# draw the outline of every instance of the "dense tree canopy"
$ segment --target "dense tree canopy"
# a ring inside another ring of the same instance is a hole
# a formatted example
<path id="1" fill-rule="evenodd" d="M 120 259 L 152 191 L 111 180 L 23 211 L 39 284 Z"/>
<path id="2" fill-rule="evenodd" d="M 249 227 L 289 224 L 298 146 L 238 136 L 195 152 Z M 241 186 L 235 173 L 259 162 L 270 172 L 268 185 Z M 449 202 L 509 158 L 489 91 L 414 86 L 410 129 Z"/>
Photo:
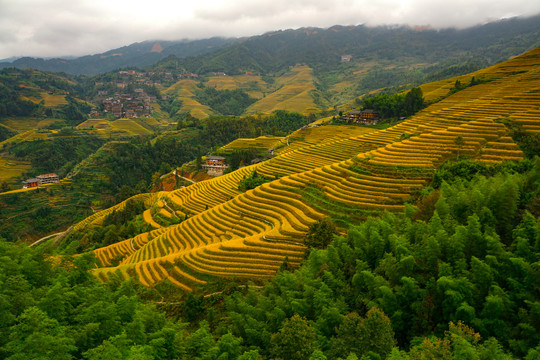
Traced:
<path id="1" fill-rule="evenodd" d="M 229 291 L 206 297 L 195 294 L 178 299 L 177 293 L 164 291 L 166 284 L 155 290 L 146 290 L 131 282 L 113 281 L 102 285 L 88 273 L 96 260 L 90 256 L 56 259 L 63 266 L 52 266 L 41 251 L 0 241 L 0 357 L 10 359 L 223 359 L 510 359 L 518 358 L 535 359 L 540 353 L 539 288 L 537 266 L 540 249 L 540 223 L 538 210 L 540 162 L 525 161 L 520 164 L 487 170 L 464 161 L 444 168 L 437 190 L 426 191 L 416 208 L 409 206 L 403 214 L 386 213 L 350 227 L 347 236 L 336 236 L 325 249 L 313 249 L 301 267 L 293 272 L 283 270 L 262 289 L 231 287 Z M 113 223 L 128 214 L 115 214 L 108 221 Z M 152 298 L 166 309 L 167 314 L 152 304 Z M 470 179 L 457 175 L 460 171 L 471 175 Z"/>
<path id="2" fill-rule="evenodd" d="M 401 93 L 391 95 L 385 94 L 381 94 L 371 97 L 365 98 L 362 102 L 362 109 L 374 109 L 384 118 L 397 118 L 409 116 L 414 114 L 425 107 L 422 90 L 420 88 L 416 87 L 405 94 Z"/>

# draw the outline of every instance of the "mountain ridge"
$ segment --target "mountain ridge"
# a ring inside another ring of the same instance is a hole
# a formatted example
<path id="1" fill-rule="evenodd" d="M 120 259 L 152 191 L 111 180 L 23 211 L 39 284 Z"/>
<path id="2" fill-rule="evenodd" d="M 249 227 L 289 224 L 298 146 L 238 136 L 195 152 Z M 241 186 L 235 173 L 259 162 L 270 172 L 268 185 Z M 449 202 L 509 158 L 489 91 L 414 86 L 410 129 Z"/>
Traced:
<path id="1" fill-rule="evenodd" d="M 81 56 L 74 59 L 49 59 L 25 57 L 9 62 L 0 62 L 0 68 L 12 66 L 22 68 L 30 67 L 45 71 L 64 72 L 76 75 L 91 75 L 126 67 L 145 67 L 150 66 L 172 55 L 182 59 L 192 58 L 181 63 L 193 72 L 199 63 L 203 68 L 213 66 L 207 64 L 204 54 L 214 54 L 219 57 L 230 55 L 231 51 L 236 53 L 233 63 L 252 66 L 252 70 L 265 71 L 276 71 L 295 62 L 305 62 L 305 57 L 319 57 L 325 62 L 334 62 L 339 65 L 339 56 L 343 54 L 351 54 L 354 58 L 365 57 L 364 50 L 373 51 L 380 55 L 394 58 L 409 50 L 410 55 L 422 50 L 422 44 L 415 44 L 407 39 L 412 37 L 418 41 L 428 41 L 430 37 L 436 37 L 437 41 L 446 42 L 466 55 L 470 52 L 477 52 L 478 43 L 487 42 L 486 48 L 496 46 L 492 51 L 485 51 L 484 55 L 493 63 L 507 58 L 540 45 L 540 15 L 524 18 L 510 18 L 462 29 L 443 29 L 419 28 L 405 25 L 371 27 L 363 25 L 348 26 L 342 25 L 335 25 L 328 28 L 308 27 L 271 31 L 263 34 L 248 37 L 228 38 L 215 37 L 197 40 L 179 40 L 175 41 L 151 40 L 135 43 L 98 54 Z M 392 36 L 398 35 L 398 40 L 392 43 L 393 48 L 384 45 L 389 40 L 388 33 Z M 164 49 L 160 52 L 152 52 L 152 48 L 158 42 Z M 513 38 L 514 45 L 506 47 L 500 45 L 507 43 Z M 313 43 L 313 39 L 324 38 L 322 43 Z M 520 47 L 518 51 L 512 50 L 516 46 Z M 289 46 L 284 45 L 284 41 L 288 41 Z M 226 72 L 231 69 L 220 69 Z M 284 52 L 289 55 L 284 57 Z"/>

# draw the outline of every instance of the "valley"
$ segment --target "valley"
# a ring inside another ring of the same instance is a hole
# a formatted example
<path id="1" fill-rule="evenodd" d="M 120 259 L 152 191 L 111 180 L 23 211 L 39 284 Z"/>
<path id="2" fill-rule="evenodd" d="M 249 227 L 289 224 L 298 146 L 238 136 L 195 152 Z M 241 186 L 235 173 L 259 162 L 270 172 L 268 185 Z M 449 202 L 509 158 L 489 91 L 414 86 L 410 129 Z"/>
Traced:
<path id="1" fill-rule="evenodd" d="M 334 359 L 536 359 L 540 353 L 538 259 L 540 249 L 540 57 L 538 17 L 502 21 L 454 31 L 399 27 L 340 26 L 277 31 L 249 38 L 143 42 L 105 53 L 71 60 L 18 59 L 14 66 L 37 65 L 42 69 L 7 67 L 0 70 L 0 319 L 0 358 L 13 359 Z"/>

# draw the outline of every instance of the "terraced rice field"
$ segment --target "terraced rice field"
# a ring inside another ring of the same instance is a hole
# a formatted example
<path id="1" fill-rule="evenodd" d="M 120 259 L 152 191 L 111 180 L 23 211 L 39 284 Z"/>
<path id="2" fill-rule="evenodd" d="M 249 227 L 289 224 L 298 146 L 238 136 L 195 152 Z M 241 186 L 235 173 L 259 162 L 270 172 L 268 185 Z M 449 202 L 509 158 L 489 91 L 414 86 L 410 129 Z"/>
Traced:
<path id="1" fill-rule="evenodd" d="M 62 121 L 58 119 L 51 119 L 29 118 L 8 118 L 6 119 L 1 119 L 0 124 L 12 130 L 20 133 L 25 132 L 30 130 L 41 129 L 55 122 Z"/>
<path id="2" fill-rule="evenodd" d="M 331 129 L 313 130 L 303 138 L 304 145 L 283 152 L 271 160 L 244 168 L 220 177 L 147 199 L 149 207 L 172 202 L 179 213 L 190 215 L 182 223 L 153 231 L 96 251 L 102 267 L 95 270 L 97 276 L 105 281 L 117 269 L 126 277 L 135 276 L 145 285 L 150 286 L 166 279 L 186 291 L 194 291 L 213 277 L 261 279 L 273 276 L 285 259 L 295 267 L 301 262 L 304 250 L 303 239 L 309 226 L 322 217 L 366 216 L 374 212 L 402 210 L 407 199 L 425 185 L 437 167 L 445 161 L 465 154 L 488 163 L 519 159 L 524 156 L 508 135 L 508 130 L 498 119 L 506 117 L 520 121 L 531 131 L 537 131 L 540 121 L 535 115 L 540 105 L 540 99 L 534 95 L 540 86 L 540 50 L 538 49 L 487 70 L 485 74 L 496 80 L 460 91 L 397 125 L 383 130 L 347 134 L 334 127 L 335 137 L 330 136 Z M 238 190 L 238 183 L 253 170 L 275 180 L 243 193 Z M 86 223 L 98 223 L 103 214 L 97 213 Z M 458 145 L 455 140 L 459 135 L 465 141 Z"/>
<path id="3" fill-rule="evenodd" d="M 148 193 L 136 195 L 127 199 L 120 203 L 114 206 L 104 210 L 95 213 L 78 223 L 74 226 L 74 230 L 80 230 L 90 225 L 99 226 L 103 221 L 106 216 L 114 211 L 122 210 L 126 205 L 129 200 L 142 201 L 149 207 L 159 200 L 159 199 L 165 195 L 165 192 L 158 192 L 154 193 Z"/>
<path id="4" fill-rule="evenodd" d="M 265 150 L 272 148 L 274 148 L 279 145 L 283 145 L 285 142 L 285 137 L 265 136 L 261 136 L 256 138 L 241 138 L 237 139 L 219 149 L 221 153 L 230 153 L 234 151 L 250 149 Z"/>
<path id="5" fill-rule="evenodd" d="M 103 119 L 89 119 L 80 124 L 75 128 L 79 129 L 83 129 L 92 127 L 96 129 L 97 133 L 104 136 L 108 135 L 113 132 L 121 132 L 127 135 L 144 135 L 151 134 L 152 132 L 140 124 L 138 119 L 119 119 L 112 121 L 107 120 Z"/>
<path id="6" fill-rule="evenodd" d="M 23 100 L 28 100 L 37 103 L 44 101 L 44 105 L 47 107 L 55 107 L 60 105 L 64 105 L 68 104 L 67 100 L 65 99 L 65 95 L 59 95 L 49 94 L 46 92 L 40 92 L 40 96 L 39 98 L 35 97 L 22 97 Z"/>
<path id="7" fill-rule="evenodd" d="M 2 142 L 0 142 L 0 147 L 1 147 L 5 144 L 12 142 L 32 141 L 35 140 L 43 140 L 48 139 L 51 134 L 57 133 L 57 130 L 52 130 L 45 132 L 39 132 L 35 130 L 29 130 L 20 133 L 12 137 L 7 139 Z"/>
<path id="8" fill-rule="evenodd" d="M 312 69 L 305 66 L 293 68 L 289 74 L 276 79 L 277 90 L 269 94 L 265 97 L 253 104 L 247 109 L 246 113 L 270 113 L 276 110 L 285 110 L 303 113 L 308 113 L 320 110 L 314 102 L 310 92 L 315 90 L 314 80 L 312 74 Z"/>
<path id="9" fill-rule="evenodd" d="M 200 103 L 194 99 L 195 93 L 198 89 L 197 85 L 198 81 L 185 79 L 179 81 L 175 84 L 165 90 L 163 93 L 169 96 L 173 96 L 182 101 L 182 106 L 179 112 L 189 112 L 193 116 L 200 119 L 206 118 L 214 114 L 214 111 L 209 107 Z"/>
<path id="10" fill-rule="evenodd" d="M 270 86 L 257 75 L 237 75 L 235 76 L 213 76 L 208 79 L 207 86 L 214 87 L 218 90 L 231 90 L 240 89 L 244 91 L 253 98 L 260 99 L 264 97 L 264 94 L 270 92 L 271 90 Z"/>
<path id="11" fill-rule="evenodd" d="M 29 162 L 26 162 L 8 159 L 0 156 L 0 183 L 4 182 L 21 185 L 17 179 L 25 172 L 29 170 L 31 166 Z"/>

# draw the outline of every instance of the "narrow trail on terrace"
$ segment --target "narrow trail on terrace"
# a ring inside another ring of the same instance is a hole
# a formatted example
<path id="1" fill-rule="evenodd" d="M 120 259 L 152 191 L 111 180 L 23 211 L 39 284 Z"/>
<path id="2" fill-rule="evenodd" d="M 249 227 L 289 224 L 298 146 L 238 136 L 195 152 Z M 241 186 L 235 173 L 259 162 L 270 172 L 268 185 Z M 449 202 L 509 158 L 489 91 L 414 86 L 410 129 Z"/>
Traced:
<path id="1" fill-rule="evenodd" d="M 164 205 L 174 217 L 178 218 L 177 214 L 176 216 L 176 211 L 169 206 L 168 203 L 164 200 L 166 199 L 160 199 L 162 200 Z"/>
<path id="2" fill-rule="evenodd" d="M 53 237 L 57 237 L 62 236 L 68 233 L 73 227 L 72 225 L 71 227 L 70 227 L 64 231 L 49 235 L 46 236 L 36 241 L 29 245 L 31 247 L 32 247 L 48 239 Z"/>

